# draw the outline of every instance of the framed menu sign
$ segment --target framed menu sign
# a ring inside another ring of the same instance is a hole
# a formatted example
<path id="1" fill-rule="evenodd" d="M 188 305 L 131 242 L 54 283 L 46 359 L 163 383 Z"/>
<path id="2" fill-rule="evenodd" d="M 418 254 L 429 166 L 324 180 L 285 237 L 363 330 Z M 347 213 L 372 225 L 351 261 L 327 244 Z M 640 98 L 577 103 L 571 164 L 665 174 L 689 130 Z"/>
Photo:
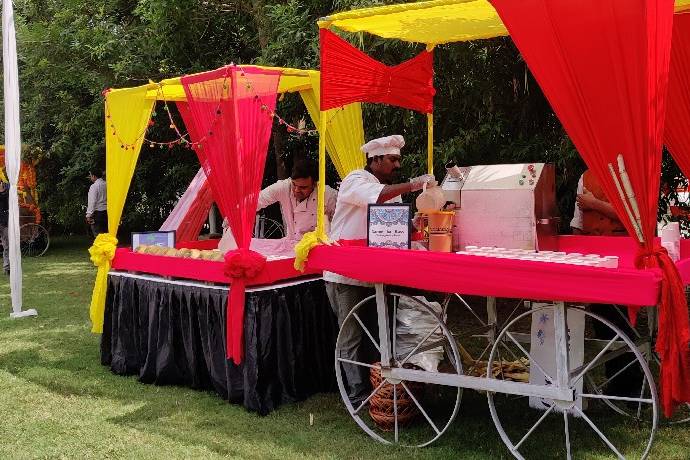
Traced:
<path id="1" fill-rule="evenodd" d="M 405 249 L 410 249 L 411 239 L 411 204 L 393 203 L 395 204 L 369 204 L 368 209 L 368 229 L 367 242 L 370 247 Z"/>
<path id="2" fill-rule="evenodd" d="M 175 230 L 170 231 L 160 231 L 138 232 L 132 232 L 131 234 L 132 250 L 134 251 L 140 245 L 154 245 L 168 247 L 175 247 Z"/>

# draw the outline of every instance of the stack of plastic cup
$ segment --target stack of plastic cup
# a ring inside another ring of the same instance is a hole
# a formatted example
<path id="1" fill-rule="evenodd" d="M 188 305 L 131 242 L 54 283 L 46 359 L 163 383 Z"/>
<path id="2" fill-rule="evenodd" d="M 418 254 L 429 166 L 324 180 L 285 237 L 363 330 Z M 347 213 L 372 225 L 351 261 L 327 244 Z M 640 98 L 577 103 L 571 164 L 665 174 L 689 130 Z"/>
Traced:
<path id="1" fill-rule="evenodd" d="M 524 249 L 511 249 L 499 247 L 488 247 L 466 246 L 464 251 L 456 252 L 459 254 L 489 257 L 501 259 L 506 259 L 532 261 L 545 262 L 557 264 L 566 264 L 580 266 L 608 268 L 617 268 L 619 261 L 618 256 L 601 256 L 598 254 L 588 254 L 545 251 L 538 252 Z"/>

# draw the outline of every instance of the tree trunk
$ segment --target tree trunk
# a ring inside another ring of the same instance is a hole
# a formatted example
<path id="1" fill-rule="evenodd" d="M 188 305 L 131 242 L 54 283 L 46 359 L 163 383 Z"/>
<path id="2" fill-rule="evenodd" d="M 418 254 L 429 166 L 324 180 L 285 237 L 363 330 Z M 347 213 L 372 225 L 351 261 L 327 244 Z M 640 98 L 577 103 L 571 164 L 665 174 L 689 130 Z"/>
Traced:
<path id="1" fill-rule="evenodd" d="M 278 128 L 273 130 L 273 147 L 276 165 L 276 175 L 278 180 L 284 179 L 288 177 L 288 173 L 282 154 L 285 149 L 285 140 L 286 133 L 282 126 L 278 126 Z"/>

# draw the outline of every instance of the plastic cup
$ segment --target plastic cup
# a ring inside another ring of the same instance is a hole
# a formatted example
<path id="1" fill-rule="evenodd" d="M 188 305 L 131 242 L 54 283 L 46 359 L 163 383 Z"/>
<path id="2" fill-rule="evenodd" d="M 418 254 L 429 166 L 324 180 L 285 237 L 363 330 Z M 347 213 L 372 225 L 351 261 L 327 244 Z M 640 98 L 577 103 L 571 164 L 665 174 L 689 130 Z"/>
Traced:
<path id="1" fill-rule="evenodd" d="M 607 268 L 618 268 L 619 262 L 619 257 L 617 256 L 605 256 L 603 259 L 603 266 Z"/>

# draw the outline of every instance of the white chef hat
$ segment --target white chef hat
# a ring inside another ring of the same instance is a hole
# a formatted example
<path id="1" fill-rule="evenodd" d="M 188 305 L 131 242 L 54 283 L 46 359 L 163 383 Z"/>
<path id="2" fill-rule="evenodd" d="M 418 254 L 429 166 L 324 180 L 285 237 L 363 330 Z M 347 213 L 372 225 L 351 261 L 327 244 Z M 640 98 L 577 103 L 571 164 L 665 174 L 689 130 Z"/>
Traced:
<path id="1" fill-rule="evenodd" d="M 390 136 L 374 139 L 365 144 L 361 147 L 361 151 L 367 154 L 367 158 L 372 158 L 377 156 L 390 155 L 396 155 L 400 156 L 400 149 L 406 144 L 402 135 L 392 135 Z"/>

